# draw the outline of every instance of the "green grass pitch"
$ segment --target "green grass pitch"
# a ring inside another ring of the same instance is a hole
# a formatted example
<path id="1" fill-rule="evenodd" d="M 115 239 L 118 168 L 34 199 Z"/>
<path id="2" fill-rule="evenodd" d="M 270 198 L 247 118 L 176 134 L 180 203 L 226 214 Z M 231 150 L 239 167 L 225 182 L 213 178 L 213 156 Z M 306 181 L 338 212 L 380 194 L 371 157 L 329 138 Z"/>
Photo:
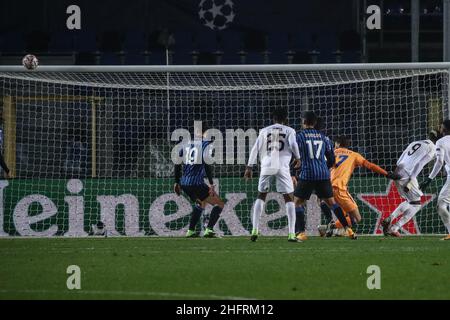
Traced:
<path id="1" fill-rule="evenodd" d="M 90 238 L 74 239 L 64 238 L 42 239 L 0 239 L 0 299 L 238 299 L 242 298 L 257 299 L 450 299 L 450 241 L 441 241 L 436 237 L 406 237 L 399 239 L 376 237 L 360 237 L 357 241 L 341 238 L 325 239 L 313 237 L 302 243 L 288 243 L 285 238 L 261 237 L 255 244 L 242 237 L 228 237 L 217 239 L 151 238 Z M 78 265 L 81 269 L 81 290 L 67 290 L 66 283 L 69 276 L 66 272 L 69 265 Z M 378 265 L 381 269 L 381 290 L 367 290 L 368 265 Z"/>

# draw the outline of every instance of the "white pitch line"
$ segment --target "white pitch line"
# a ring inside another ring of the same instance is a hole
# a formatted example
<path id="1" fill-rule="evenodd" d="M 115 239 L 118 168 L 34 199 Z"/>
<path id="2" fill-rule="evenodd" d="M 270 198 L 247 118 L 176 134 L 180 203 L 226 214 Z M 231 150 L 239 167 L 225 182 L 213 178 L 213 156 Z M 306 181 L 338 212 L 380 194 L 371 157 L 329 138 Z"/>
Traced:
<path id="1" fill-rule="evenodd" d="M 17 293 L 32 294 L 60 294 L 64 293 L 73 294 L 77 294 L 84 295 L 82 294 L 93 295 L 104 295 L 137 296 L 146 296 L 150 297 L 154 296 L 178 298 L 184 297 L 185 298 L 201 299 L 202 298 L 210 299 L 227 300 L 257 300 L 254 298 L 243 297 L 229 296 L 224 296 L 212 294 L 193 294 L 187 293 L 165 292 L 155 292 L 147 291 L 149 292 L 127 291 L 113 291 L 91 290 L 78 290 L 68 291 L 46 290 L 31 290 L 27 289 L 23 290 L 4 290 L 0 289 L 0 293 L 11 294 Z"/>

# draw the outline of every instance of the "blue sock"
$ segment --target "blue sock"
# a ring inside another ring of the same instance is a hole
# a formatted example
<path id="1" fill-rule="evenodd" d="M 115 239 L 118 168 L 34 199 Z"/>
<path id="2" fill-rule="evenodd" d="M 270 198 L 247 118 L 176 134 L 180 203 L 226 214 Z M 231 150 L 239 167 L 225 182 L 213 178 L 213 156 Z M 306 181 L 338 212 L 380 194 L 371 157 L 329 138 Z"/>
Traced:
<path id="1" fill-rule="evenodd" d="M 305 210 L 303 206 L 299 207 L 296 207 L 295 210 L 296 215 L 295 232 L 298 233 L 305 232 L 306 227 Z"/>
<path id="2" fill-rule="evenodd" d="M 199 221 L 201 216 L 204 209 L 197 205 L 195 205 L 194 204 L 193 209 L 190 219 L 189 226 L 189 230 L 195 231 L 195 229 Z"/>
<path id="3" fill-rule="evenodd" d="M 332 220 L 332 214 L 331 210 L 326 203 L 322 202 L 321 201 L 320 208 L 321 206 L 321 210 L 325 217 L 326 223 L 327 224 L 329 224 Z"/>
<path id="4" fill-rule="evenodd" d="M 357 222 L 356 221 L 353 217 L 350 216 L 351 224 L 352 222 L 352 227 L 356 227 Z"/>
<path id="5" fill-rule="evenodd" d="M 332 206 L 331 210 L 332 210 L 334 214 L 340 222 L 344 227 L 348 227 L 348 224 L 341 207 L 336 203 Z"/>

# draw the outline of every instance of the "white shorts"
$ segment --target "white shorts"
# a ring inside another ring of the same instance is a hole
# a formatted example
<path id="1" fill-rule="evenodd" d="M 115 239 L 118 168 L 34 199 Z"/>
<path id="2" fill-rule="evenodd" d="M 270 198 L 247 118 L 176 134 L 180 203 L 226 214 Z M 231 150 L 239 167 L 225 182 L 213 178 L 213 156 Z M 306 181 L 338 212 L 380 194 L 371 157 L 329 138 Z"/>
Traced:
<path id="1" fill-rule="evenodd" d="M 450 204 L 450 177 L 447 177 L 446 183 L 443 186 L 439 194 L 438 198 L 438 202 L 441 201 L 443 201 L 449 204 Z"/>
<path id="2" fill-rule="evenodd" d="M 395 181 L 396 186 L 399 193 L 402 197 L 403 198 L 409 202 L 416 202 L 421 200 L 421 196 L 423 195 L 422 191 L 419 189 L 419 185 L 417 179 L 415 178 L 410 178 L 412 179 L 406 178 L 408 179 L 402 179 Z M 410 190 L 408 191 L 404 190 L 406 189 Z"/>
<path id="3" fill-rule="evenodd" d="M 265 193 L 269 192 L 271 183 L 272 183 L 273 179 L 276 179 L 276 191 L 283 194 L 288 194 L 293 192 L 294 188 L 290 172 L 289 170 L 280 170 L 274 175 L 262 175 L 259 177 L 258 192 Z"/>

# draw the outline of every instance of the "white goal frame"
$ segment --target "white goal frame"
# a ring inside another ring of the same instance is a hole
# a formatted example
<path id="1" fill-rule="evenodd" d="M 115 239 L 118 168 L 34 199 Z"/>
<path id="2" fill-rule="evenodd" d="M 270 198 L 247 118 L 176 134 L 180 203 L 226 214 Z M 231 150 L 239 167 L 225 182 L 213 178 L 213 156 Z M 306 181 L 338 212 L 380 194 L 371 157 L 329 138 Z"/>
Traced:
<path id="1" fill-rule="evenodd" d="M 450 118 L 450 62 L 427 62 L 423 63 L 372 63 L 336 64 L 284 64 L 240 65 L 153 65 L 137 66 L 133 65 L 111 66 L 71 66 L 65 65 L 43 66 L 39 66 L 34 70 L 26 70 L 22 65 L 10 66 L 0 66 L 0 73 L 16 73 L 20 74 L 47 73 L 134 73 L 160 73 L 164 82 L 167 74 L 167 111 L 170 107 L 170 103 L 169 90 L 175 90 L 171 86 L 169 81 L 171 73 L 244 73 L 261 72 L 265 73 L 314 72 L 321 72 L 334 71 L 339 72 L 366 71 L 413 70 L 438 70 L 449 75 L 447 78 L 449 82 L 443 82 L 446 86 L 446 91 L 442 89 L 443 103 L 442 108 L 447 110 L 447 114 L 443 114 L 443 118 Z M 376 81 L 379 79 L 364 79 L 363 81 Z M 93 112 L 95 115 L 95 103 L 92 103 Z M 7 236 L 2 233 L 2 228 L 0 228 L 0 236 Z M 97 142 L 93 141 L 91 145 L 95 146 Z M 3 209 L 1 209 L 0 215 L 3 215 Z M 383 78 L 391 80 L 389 76 Z M 394 75 L 391 79 L 398 79 Z M 436 213 L 435 219 L 439 219 Z M 87 99 L 92 99 L 92 97 L 87 97 Z M 165 94 L 165 88 L 162 93 Z M 309 228 L 313 227 L 309 224 Z M 445 91 L 447 94 L 445 98 Z"/>

